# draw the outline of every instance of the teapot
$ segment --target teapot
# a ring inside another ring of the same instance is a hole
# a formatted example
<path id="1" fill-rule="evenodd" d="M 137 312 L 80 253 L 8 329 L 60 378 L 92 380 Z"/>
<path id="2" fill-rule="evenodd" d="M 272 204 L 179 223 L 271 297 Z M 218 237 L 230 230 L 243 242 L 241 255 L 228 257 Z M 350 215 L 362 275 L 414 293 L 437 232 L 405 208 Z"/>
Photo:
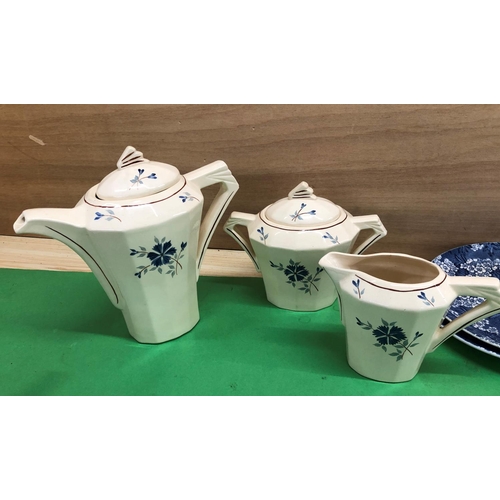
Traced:
<path id="1" fill-rule="evenodd" d="M 500 311 L 500 279 L 489 277 L 449 276 L 437 265 L 423 259 L 405 254 L 383 253 L 360 256 L 331 252 L 324 256 L 319 262 L 332 279 L 338 292 L 341 319 L 346 331 L 348 364 L 359 374 L 372 379 L 385 382 L 402 382 L 410 380 L 416 375 L 426 354 L 431 352 L 462 328 Z M 487 300 L 441 327 L 443 316 L 455 299 L 460 295 L 482 297 Z"/>
<path id="2" fill-rule="evenodd" d="M 363 252 L 377 240 L 385 236 L 387 232 L 378 215 L 370 215 L 354 217 L 341 207 L 326 199 L 315 196 L 313 190 L 306 182 L 302 182 L 285 197 L 268 206 L 256 215 L 238 212 L 233 212 L 224 226 L 224 230 L 237 241 L 249 256 L 258 271 L 262 273 L 267 299 L 277 307 L 297 311 L 315 311 L 332 305 L 336 298 L 335 287 L 318 262 L 324 255 L 333 250 L 358 254 Z M 247 231 L 242 233 L 236 230 L 236 226 L 244 226 Z M 365 236 L 360 235 L 360 230 L 369 230 Z"/>
<path id="3" fill-rule="evenodd" d="M 112 303 L 122 311 L 130 334 L 140 343 L 161 343 L 179 337 L 193 328 L 199 320 L 196 285 L 202 260 L 215 229 L 230 201 L 240 187 L 224 161 L 216 161 L 182 176 L 175 166 L 145 159 L 140 151 L 129 145 L 118 160 L 117 169 L 110 173 L 98 184 L 89 189 L 73 209 L 43 208 L 25 210 L 13 225 L 17 234 L 31 233 L 51 237 L 69 246 L 84 260 L 95 275 Z M 200 190 L 214 184 L 222 184 L 202 222 L 203 195 Z"/>

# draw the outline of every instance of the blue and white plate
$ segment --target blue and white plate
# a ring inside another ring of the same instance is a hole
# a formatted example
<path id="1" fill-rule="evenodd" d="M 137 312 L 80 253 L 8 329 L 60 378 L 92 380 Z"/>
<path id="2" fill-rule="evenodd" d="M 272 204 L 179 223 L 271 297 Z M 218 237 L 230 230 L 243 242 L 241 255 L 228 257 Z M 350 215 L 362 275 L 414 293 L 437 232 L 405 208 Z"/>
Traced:
<path id="1" fill-rule="evenodd" d="M 450 276 L 469 276 L 492 277 L 500 278 L 500 242 L 487 242 L 467 245 L 449 250 L 435 258 L 433 262 L 439 266 Z M 500 357 L 500 313 L 485 319 L 481 320 L 463 329 L 455 335 L 457 339 L 470 346 L 493 356 Z M 454 302 L 446 314 L 446 319 L 450 321 L 472 308 L 481 303 L 484 299 L 476 297 L 459 296 Z"/>

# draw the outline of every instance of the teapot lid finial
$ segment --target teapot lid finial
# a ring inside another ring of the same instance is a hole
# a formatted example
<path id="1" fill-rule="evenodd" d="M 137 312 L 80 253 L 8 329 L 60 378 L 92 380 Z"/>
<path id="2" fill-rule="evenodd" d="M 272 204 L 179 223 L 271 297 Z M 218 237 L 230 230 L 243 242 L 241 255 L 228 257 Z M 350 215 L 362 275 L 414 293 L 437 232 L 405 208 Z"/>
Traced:
<path id="1" fill-rule="evenodd" d="M 306 198 L 314 200 L 317 198 L 313 193 L 313 188 L 309 186 L 307 182 L 303 181 L 288 193 L 288 200 L 297 199 L 301 199 Z"/>
<path id="2" fill-rule="evenodd" d="M 138 151 L 132 146 L 127 146 L 117 162 L 118 169 L 124 168 L 137 163 L 147 162 L 150 160 L 145 159 L 142 152 Z"/>

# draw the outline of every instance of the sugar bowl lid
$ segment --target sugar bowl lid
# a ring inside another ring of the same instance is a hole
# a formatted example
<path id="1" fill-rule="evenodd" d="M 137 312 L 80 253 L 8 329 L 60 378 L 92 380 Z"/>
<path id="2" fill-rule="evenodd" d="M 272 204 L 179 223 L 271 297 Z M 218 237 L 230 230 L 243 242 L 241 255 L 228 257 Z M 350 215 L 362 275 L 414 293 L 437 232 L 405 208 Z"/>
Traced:
<path id="1" fill-rule="evenodd" d="M 262 215 L 272 223 L 289 228 L 295 227 L 299 229 L 318 227 L 326 227 L 331 225 L 341 217 L 343 211 L 339 206 L 328 200 L 314 195 L 313 190 L 306 182 L 302 182 L 290 191 L 287 198 L 281 199 L 264 209 Z"/>
<path id="2" fill-rule="evenodd" d="M 129 145 L 124 151 L 117 163 L 117 169 L 106 176 L 97 187 L 96 195 L 100 200 L 119 201 L 140 198 L 158 193 L 171 187 L 179 181 L 182 176 L 177 168 L 169 164 L 152 161 L 145 159 L 142 153 Z"/>

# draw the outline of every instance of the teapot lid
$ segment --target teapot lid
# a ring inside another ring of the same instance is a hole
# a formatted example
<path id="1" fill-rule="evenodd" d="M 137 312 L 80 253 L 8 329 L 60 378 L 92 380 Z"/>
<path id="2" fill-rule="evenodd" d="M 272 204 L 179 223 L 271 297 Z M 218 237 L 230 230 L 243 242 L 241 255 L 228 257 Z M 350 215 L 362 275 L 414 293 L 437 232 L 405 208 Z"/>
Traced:
<path id="1" fill-rule="evenodd" d="M 330 225 L 337 221 L 343 212 L 341 208 L 329 200 L 314 195 L 313 190 L 306 182 L 302 182 L 290 191 L 287 198 L 281 199 L 266 208 L 263 213 L 264 217 L 272 222 L 288 228 L 293 227 L 303 228 L 308 227 L 325 227 Z"/>
<path id="2" fill-rule="evenodd" d="M 181 174 L 177 168 L 169 164 L 152 161 L 145 159 L 142 153 L 129 145 L 124 151 L 117 163 L 118 169 L 110 173 L 97 186 L 96 197 L 102 200 L 126 200 L 140 198 L 155 194 L 171 187 L 181 179 Z"/>

